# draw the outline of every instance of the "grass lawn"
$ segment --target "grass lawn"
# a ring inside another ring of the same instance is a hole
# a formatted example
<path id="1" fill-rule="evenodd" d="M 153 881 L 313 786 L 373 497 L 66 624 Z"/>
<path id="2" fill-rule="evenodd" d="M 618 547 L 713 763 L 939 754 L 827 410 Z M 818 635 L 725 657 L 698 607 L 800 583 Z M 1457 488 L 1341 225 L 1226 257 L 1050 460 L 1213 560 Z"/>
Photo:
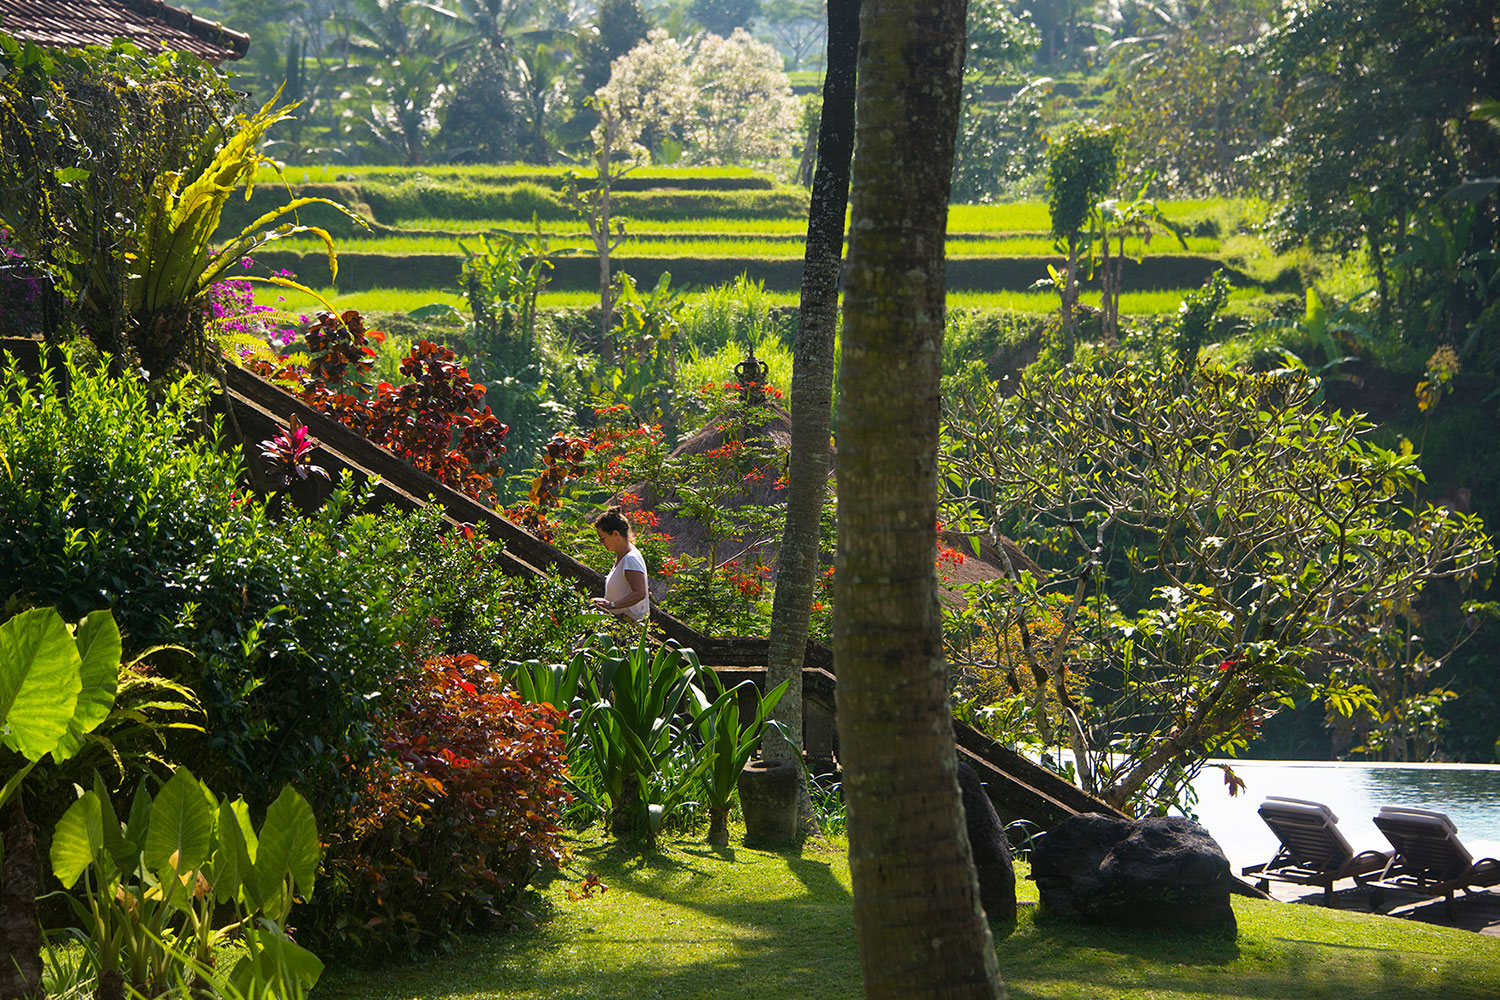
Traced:
<path id="1" fill-rule="evenodd" d="M 844 841 L 812 845 L 799 856 L 736 848 L 719 851 L 689 840 L 673 840 L 648 858 L 633 857 L 594 840 L 582 842 L 570 871 L 539 891 L 531 908 L 537 918 L 515 932 L 467 937 L 448 954 L 378 969 L 331 967 L 313 1000 L 617 998 L 769 998 L 828 1000 L 861 996 Z M 1033 906 L 1024 906 L 1015 925 L 994 925 L 999 963 L 1012 1000 L 1091 998 L 1102 1000 L 1185 1000 L 1189 998 L 1488 999 L 1500 992 L 1500 940 L 1464 931 L 1305 906 L 1235 899 L 1239 940 L 1224 942 L 1035 921 Z M 596 874 L 609 889 L 590 898 L 569 899 L 586 874 Z M 1021 899 L 1035 900 L 1035 886 L 1022 880 Z"/>

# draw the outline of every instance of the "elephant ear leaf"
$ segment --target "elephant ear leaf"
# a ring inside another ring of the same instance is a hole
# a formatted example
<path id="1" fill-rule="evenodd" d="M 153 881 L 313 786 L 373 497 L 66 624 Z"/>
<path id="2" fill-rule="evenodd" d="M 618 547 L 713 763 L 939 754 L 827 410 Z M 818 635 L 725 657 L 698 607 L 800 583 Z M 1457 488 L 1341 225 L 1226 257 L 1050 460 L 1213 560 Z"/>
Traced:
<path id="1" fill-rule="evenodd" d="M 261 897 L 254 871 L 257 846 L 246 803 L 241 798 L 231 802 L 225 801 L 219 805 L 212 879 L 215 899 L 221 903 L 242 899 L 255 907 L 259 906 Z"/>
<path id="2" fill-rule="evenodd" d="M 171 779 L 163 786 L 153 801 L 143 849 L 143 858 L 147 869 L 157 877 L 167 898 L 176 905 L 185 905 L 178 891 L 179 886 L 192 889 L 181 882 L 181 878 L 206 866 L 212 847 L 213 819 L 199 782 L 186 768 L 178 768 Z"/>
<path id="3" fill-rule="evenodd" d="M 246 936 L 255 938 L 251 954 L 242 957 L 230 974 L 229 981 L 236 995 L 245 997 L 303 995 L 316 984 L 324 969 L 323 963 L 311 952 L 292 941 L 283 929 L 273 922 L 265 919 Z"/>
<path id="4" fill-rule="evenodd" d="M 264 897 L 263 910 L 274 919 L 288 910 L 291 900 L 279 897 L 280 889 L 289 877 L 304 899 L 311 898 L 316 870 L 322 853 L 315 819 L 310 807 L 300 794 L 289 787 L 284 789 L 268 810 L 261 831 L 254 869 L 256 882 Z"/>
<path id="5" fill-rule="evenodd" d="M 107 611 L 97 611 L 88 615 L 75 634 L 74 640 L 81 662 L 81 687 L 74 713 L 66 733 L 52 753 L 54 761 L 61 762 L 71 757 L 81 749 L 84 737 L 108 718 L 115 700 L 122 649 L 120 633 L 111 613 Z"/>
<path id="6" fill-rule="evenodd" d="M 112 858 L 106 849 L 101 803 L 95 791 L 89 791 L 75 801 L 62 816 L 55 828 L 50 853 L 54 873 L 65 889 L 71 889 L 83 873 L 96 863 L 100 868 L 103 882 L 112 882 L 117 875 Z"/>
<path id="7" fill-rule="evenodd" d="M 97 771 L 94 776 L 93 793 L 99 799 L 104 846 L 119 874 L 133 873 L 138 866 L 139 846 L 129 841 L 116 815 L 107 789 Z"/>
<path id="8" fill-rule="evenodd" d="M 33 763 L 52 753 L 67 734 L 78 705 L 81 684 L 79 652 L 61 616 L 54 609 L 42 608 L 22 612 L 0 626 L 0 742 Z"/>

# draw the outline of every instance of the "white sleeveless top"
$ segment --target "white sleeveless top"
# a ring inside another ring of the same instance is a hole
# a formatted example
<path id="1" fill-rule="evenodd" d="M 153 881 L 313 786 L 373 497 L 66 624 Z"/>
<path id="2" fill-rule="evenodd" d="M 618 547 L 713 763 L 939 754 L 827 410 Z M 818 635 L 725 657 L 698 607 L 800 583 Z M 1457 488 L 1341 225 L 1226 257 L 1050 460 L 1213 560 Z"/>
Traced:
<path id="1" fill-rule="evenodd" d="M 643 558 L 632 545 L 615 563 L 606 578 L 604 597 L 611 602 L 623 601 L 631 592 L 631 587 L 626 577 L 626 570 L 632 570 L 641 573 L 644 578 L 648 575 Z M 649 581 L 647 581 L 646 595 L 634 605 L 620 610 L 621 614 L 638 621 L 648 616 L 650 608 Z"/>

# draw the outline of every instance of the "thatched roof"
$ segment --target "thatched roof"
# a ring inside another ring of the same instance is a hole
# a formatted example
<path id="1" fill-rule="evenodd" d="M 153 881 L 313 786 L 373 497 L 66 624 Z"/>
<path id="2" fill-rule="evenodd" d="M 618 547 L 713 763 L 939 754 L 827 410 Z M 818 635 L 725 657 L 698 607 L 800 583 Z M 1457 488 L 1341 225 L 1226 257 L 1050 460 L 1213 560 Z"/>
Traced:
<path id="1" fill-rule="evenodd" d="M 755 429 L 771 457 L 753 464 L 754 474 L 723 498 L 724 507 L 736 509 L 752 506 L 770 506 L 784 502 L 784 489 L 778 487 L 786 473 L 786 458 L 791 442 L 791 418 L 782 406 L 773 402 L 768 405 L 770 416 L 765 424 Z M 673 490 L 660 493 L 649 483 L 638 483 L 627 491 L 639 498 L 639 509 L 653 513 L 660 519 L 656 529 L 671 536 L 673 552 L 704 558 L 709 554 L 709 540 L 699 520 L 673 512 L 678 500 Z M 681 442 L 671 453 L 672 458 L 702 455 L 725 445 L 733 436 L 713 424 L 699 430 Z M 721 563 L 736 555 L 756 539 L 735 539 L 721 545 L 717 558 Z M 765 541 L 759 548 L 762 563 L 773 566 L 779 542 L 777 538 Z"/>
<path id="2" fill-rule="evenodd" d="M 770 419 L 759 430 L 770 445 L 767 450 L 774 456 L 757 465 L 758 476 L 726 495 L 723 500 L 724 507 L 768 506 L 785 502 L 784 491 L 776 486 L 786 472 L 786 457 L 791 445 L 791 419 L 785 408 L 774 402 L 770 404 Z M 627 492 L 639 499 L 639 509 L 655 514 L 660 521 L 655 529 L 671 536 L 671 551 L 705 559 L 709 553 L 709 541 L 699 520 L 673 512 L 678 500 L 670 490 L 660 493 L 648 483 L 638 483 Z M 999 550 L 988 540 L 983 540 L 977 557 L 968 537 L 947 530 L 938 536 L 941 544 L 958 552 L 964 558 L 956 565 L 949 563 L 943 566 L 945 600 L 960 601 L 956 588 L 969 583 L 1006 578 L 1005 562 Z M 707 426 L 684 440 L 670 453 L 673 458 L 704 454 L 725 444 L 730 435 L 716 426 Z M 1040 567 L 1012 540 L 1001 535 L 1000 540 L 1017 573 L 1029 570 L 1040 580 L 1044 575 Z M 762 564 L 770 567 L 773 580 L 780 538 L 761 539 L 741 562 L 753 562 L 757 551 Z M 716 557 L 721 564 L 739 554 L 758 539 L 739 538 L 721 543 Z M 831 450 L 829 468 L 832 474 L 837 456 Z"/>
<path id="3" fill-rule="evenodd" d="M 242 58 L 248 50 L 250 37 L 158 0 L 0 0 L 0 30 L 22 41 L 29 41 L 46 48 L 81 48 L 91 45 L 109 46 L 117 38 L 128 40 L 144 51 L 152 53 L 168 50 L 187 52 L 213 64 Z"/>

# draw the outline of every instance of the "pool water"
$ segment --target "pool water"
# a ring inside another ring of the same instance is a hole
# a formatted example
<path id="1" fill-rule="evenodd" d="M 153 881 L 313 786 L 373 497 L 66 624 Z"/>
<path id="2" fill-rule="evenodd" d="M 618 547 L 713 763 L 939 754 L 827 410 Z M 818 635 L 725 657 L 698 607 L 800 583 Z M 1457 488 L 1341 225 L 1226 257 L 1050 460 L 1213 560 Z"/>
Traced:
<path id="1" fill-rule="evenodd" d="M 1338 816 L 1338 827 L 1356 852 L 1368 849 L 1390 850 L 1390 846 L 1371 821 L 1382 806 L 1407 806 L 1446 812 L 1457 828 L 1458 837 L 1475 857 L 1500 857 L 1500 765 L 1329 763 L 1315 762 L 1224 760 L 1247 785 L 1236 797 L 1229 797 L 1221 770 L 1207 767 L 1193 784 L 1200 798 L 1195 808 L 1199 820 L 1220 844 L 1237 874 L 1246 865 L 1271 860 L 1279 843 L 1255 810 L 1270 794 L 1325 803 Z"/>

